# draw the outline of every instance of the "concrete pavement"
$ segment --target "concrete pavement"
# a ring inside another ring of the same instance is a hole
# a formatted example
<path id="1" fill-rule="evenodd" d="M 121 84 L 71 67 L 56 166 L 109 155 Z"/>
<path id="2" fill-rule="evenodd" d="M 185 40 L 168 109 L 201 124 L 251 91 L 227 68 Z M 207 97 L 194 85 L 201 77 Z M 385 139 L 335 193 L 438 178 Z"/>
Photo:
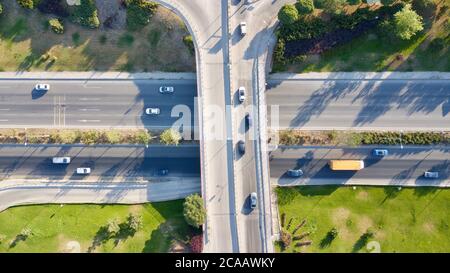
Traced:
<path id="1" fill-rule="evenodd" d="M 266 94 L 270 113 L 272 105 L 279 108 L 279 129 L 291 128 L 309 130 L 395 130 L 450 130 L 450 79 L 413 79 L 421 76 L 425 78 L 427 74 L 416 73 L 411 75 L 412 79 L 396 79 L 388 78 L 381 80 L 371 78 L 381 78 L 381 75 L 363 78 L 354 80 L 349 76 L 342 76 L 348 79 L 337 78 L 327 79 L 307 79 L 291 80 L 270 80 Z M 396 77 L 401 78 L 399 73 Z"/>
<path id="2" fill-rule="evenodd" d="M 195 127 L 195 117 L 196 84 L 191 80 L 81 80 L 57 80 L 53 78 L 44 80 L 18 79 L 10 80 L 0 79 L 0 127 L 5 128 L 135 128 L 164 129 L 172 126 L 180 117 L 179 111 L 173 111 L 174 107 L 179 106 L 190 111 L 188 120 Z M 44 82 L 50 84 L 50 90 L 46 92 L 33 90 L 37 82 Z M 161 113 L 157 116 L 146 115 L 144 111 L 149 107 L 156 107 L 161 109 Z M 173 94 L 160 94 L 159 87 L 168 85 L 173 86 L 175 90 Z"/>
<path id="3" fill-rule="evenodd" d="M 272 184 L 283 186 L 308 185 L 368 185 L 381 186 L 385 185 L 392 186 L 429 186 L 450 187 L 450 147 L 446 146 L 441 147 L 419 146 L 404 146 L 403 148 L 390 146 L 371 146 L 335 148 L 331 147 L 304 147 L 282 146 L 271 153 L 270 158 Z M 327 164 L 332 159 L 353 159 L 364 160 L 365 168 L 358 171 L 332 171 Z M 305 174 L 299 178 L 289 178 L 286 173 L 290 168 L 301 168 Z M 375 148 L 387 148 L 390 155 L 383 157 L 373 156 L 371 151 Z M 439 179 L 425 179 L 422 174 L 426 171 L 435 171 L 439 173 Z"/>

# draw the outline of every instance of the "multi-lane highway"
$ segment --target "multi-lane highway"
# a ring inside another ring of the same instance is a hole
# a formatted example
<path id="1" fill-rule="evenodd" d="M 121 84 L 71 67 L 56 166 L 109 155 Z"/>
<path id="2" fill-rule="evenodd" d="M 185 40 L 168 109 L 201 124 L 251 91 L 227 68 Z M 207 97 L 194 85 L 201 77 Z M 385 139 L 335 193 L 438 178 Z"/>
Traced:
<path id="1" fill-rule="evenodd" d="M 191 124 L 194 125 L 194 103 L 197 93 L 195 81 L 189 80 L 90 80 L 50 80 L 46 81 L 30 80 L 1 80 L 0 85 L 0 128 L 52 128 L 72 127 L 81 128 L 87 127 L 102 128 L 129 128 L 144 127 L 154 129 L 161 129 L 169 127 L 178 119 L 178 111 L 172 116 L 172 110 L 176 105 L 181 105 L 181 109 L 191 109 Z M 48 92 L 34 90 L 34 85 L 39 82 L 49 83 L 51 88 Z M 155 107 L 160 108 L 161 112 L 158 116 L 152 116 L 146 115 L 143 110 L 148 107 Z M 176 90 L 173 94 L 159 94 L 159 88 L 164 85 L 173 86 Z"/>
<path id="2" fill-rule="evenodd" d="M 113 182 L 113 181 L 130 182 L 165 180 L 171 177 L 176 178 L 196 178 L 200 177 L 199 154 L 198 145 L 183 145 L 176 147 L 170 146 L 152 145 L 148 147 L 121 145 L 105 145 L 95 146 L 73 145 L 31 145 L 27 146 L 19 145 L 0 145 L 0 180 L 15 180 L 68 181 Z M 52 158 L 56 156 L 64 156 L 71 157 L 71 164 L 52 164 Z M 91 175 L 77 175 L 75 170 L 79 167 L 91 167 Z M 166 169 L 170 172 L 164 176 L 159 175 L 160 169 Z"/>
<path id="3" fill-rule="evenodd" d="M 270 160 L 272 183 L 285 186 L 292 185 L 346 184 L 379 185 L 432 186 L 450 186 L 450 148 L 446 146 L 442 147 L 422 147 L 406 146 L 402 148 L 398 147 L 385 147 L 390 153 L 384 157 L 372 156 L 373 147 L 344 148 L 287 146 L 281 147 L 271 153 Z M 358 171 L 332 171 L 327 164 L 331 159 L 354 159 L 363 160 L 366 167 Z M 287 176 L 286 171 L 293 168 L 300 168 L 305 174 L 299 178 L 291 178 Z M 423 175 L 425 171 L 435 171 L 439 173 L 439 179 L 424 179 Z"/>
<path id="4" fill-rule="evenodd" d="M 448 130 L 450 126 L 450 80 L 398 80 L 389 78 L 382 80 L 285 80 L 269 80 L 266 93 L 269 110 L 272 105 L 279 107 L 279 128 L 293 128 L 319 130 L 359 129 L 372 130 Z"/>

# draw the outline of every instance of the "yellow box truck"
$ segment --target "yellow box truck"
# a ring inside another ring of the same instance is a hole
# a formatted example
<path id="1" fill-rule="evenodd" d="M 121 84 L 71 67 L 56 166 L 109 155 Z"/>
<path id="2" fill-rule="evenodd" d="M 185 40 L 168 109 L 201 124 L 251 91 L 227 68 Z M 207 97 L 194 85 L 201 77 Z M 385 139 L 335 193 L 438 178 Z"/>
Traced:
<path id="1" fill-rule="evenodd" d="M 333 170 L 337 170 L 335 171 L 341 170 L 345 170 L 350 171 L 348 170 L 355 171 L 360 170 L 364 168 L 364 161 L 362 160 L 330 160 L 329 165 L 332 171 Z"/>

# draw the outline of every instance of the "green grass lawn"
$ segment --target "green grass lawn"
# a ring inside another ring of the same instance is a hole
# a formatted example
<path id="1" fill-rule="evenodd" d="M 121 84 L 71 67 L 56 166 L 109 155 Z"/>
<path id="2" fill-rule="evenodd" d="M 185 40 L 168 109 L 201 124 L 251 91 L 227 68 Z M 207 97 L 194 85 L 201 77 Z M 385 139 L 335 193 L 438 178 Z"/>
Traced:
<path id="1" fill-rule="evenodd" d="M 174 240 L 182 245 L 196 232 L 185 223 L 182 213 L 182 200 L 175 201 L 138 205 L 39 205 L 15 207 L 0 213 L 0 252 L 64 252 L 67 247 L 67 242 L 76 241 L 80 243 L 82 252 L 87 252 L 92 245 L 97 234 L 111 219 L 117 218 L 120 222 L 124 222 L 130 212 L 142 216 L 143 226 L 134 236 L 124 237 L 117 243 L 114 238 L 103 242 L 100 246 L 96 247 L 95 252 L 168 252 Z M 18 241 L 16 245 L 11 244 L 23 228 L 29 228 L 32 233 L 26 240 Z"/>
<path id="2" fill-rule="evenodd" d="M 450 8 L 444 8 L 445 5 L 450 6 L 450 0 L 443 1 L 435 1 L 439 3 L 436 12 L 439 16 L 425 19 L 424 31 L 416 35 L 410 40 L 406 41 L 396 40 L 394 41 L 384 37 L 375 29 L 360 37 L 355 39 L 350 42 L 327 51 L 320 55 L 308 55 L 306 60 L 284 66 L 275 62 L 274 65 L 275 70 L 286 71 L 298 73 L 313 72 L 363 71 L 450 71 Z M 436 38 L 445 38 L 446 44 L 442 49 L 437 50 L 429 44 Z"/>
<path id="3" fill-rule="evenodd" d="M 311 240 L 312 244 L 308 246 L 294 247 L 298 241 L 294 241 L 289 248 L 283 250 L 278 242 L 276 246 L 278 252 L 371 252 L 366 243 L 379 242 L 381 252 L 450 252 L 450 190 L 434 188 L 404 188 L 399 191 L 397 187 L 358 187 L 354 189 L 350 187 L 318 186 L 305 187 L 285 188 L 277 188 L 278 195 L 280 215 L 285 214 L 284 228 L 292 233 L 295 228 L 304 218 L 307 223 L 297 231 L 295 235 L 299 235 L 308 231 L 312 233 L 300 241 L 306 241 Z M 364 242 L 361 238 L 368 228 L 374 230 L 374 237 Z M 334 226 L 338 231 L 338 236 L 333 240 L 327 239 L 327 234 Z M 287 225 L 292 217 L 292 222 L 289 228 Z"/>
<path id="4" fill-rule="evenodd" d="M 63 19 L 65 34 L 56 34 L 48 27 L 47 20 L 56 16 L 41 13 L 37 10 L 27 10 L 21 7 L 14 1 L 3 1 L 3 12 L 0 16 L 0 71 L 117 71 L 140 72 L 162 71 L 173 72 L 188 72 L 195 71 L 195 59 L 183 42 L 183 38 L 188 32 L 182 20 L 173 13 L 167 9 L 160 7 L 150 20 L 149 24 L 137 31 L 128 31 L 124 26 L 111 29 L 104 27 L 94 30 L 71 23 L 69 19 Z"/>

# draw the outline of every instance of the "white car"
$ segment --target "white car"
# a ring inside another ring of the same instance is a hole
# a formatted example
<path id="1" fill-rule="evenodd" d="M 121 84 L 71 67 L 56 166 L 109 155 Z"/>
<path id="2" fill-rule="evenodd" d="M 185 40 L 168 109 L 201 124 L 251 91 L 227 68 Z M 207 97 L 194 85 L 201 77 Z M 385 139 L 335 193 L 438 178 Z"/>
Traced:
<path id="1" fill-rule="evenodd" d="M 257 196 L 256 192 L 252 192 L 250 195 L 250 205 L 251 209 L 255 209 L 257 205 Z"/>
<path id="2" fill-rule="evenodd" d="M 244 102 L 246 97 L 245 96 L 245 87 L 241 86 L 238 90 L 239 100 L 241 103 Z"/>
<path id="3" fill-rule="evenodd" d="M 162 86 L 159 88 L 159 92 L 162 93 L 173 93 L 174 91 L 174 87 L 172 86 Z"/>
<path id="4" fill-rule="evenodd" d="M 247 32 L 247 26 L 246 22 L 241 22 L 240 25 L 240 30 L 241 36 L 245 36 Z"/>
<path id="5" fill-rule="evenodd" d="M 53 157 L 52 162 L 55 164 L 69 164 L 71 159 L 70 157 Z"/>
<path id="6" fill-rule="evenodd" d="M 79 167 L 81 168 L 77 168 L 76 171 L 77 174 L 89 174 L 91 173 L 91 169 L 87 167 Z"/>
<path id="7" fill-rule="evenodd" d="M 439 178 L 439 173 L 437 172 L 427 171 L 425 172 L 424 173 L 424 177 L 426 178 L 430 178 L 435 179 Z"/>
<path id="8" fill-rule="evenodd" d="M 48 91 L 50 89 L 50 85 L 49 84 L 39 83 L 40 84 L 36 84 L 35 89 L 37 91 Z"/>
<path id="9" fill-rule="evenodd" d="M 159 115 L 160 113 L 160 109 L 158 108 L 146 108 L 145 113 L 148 115 Z"/>

